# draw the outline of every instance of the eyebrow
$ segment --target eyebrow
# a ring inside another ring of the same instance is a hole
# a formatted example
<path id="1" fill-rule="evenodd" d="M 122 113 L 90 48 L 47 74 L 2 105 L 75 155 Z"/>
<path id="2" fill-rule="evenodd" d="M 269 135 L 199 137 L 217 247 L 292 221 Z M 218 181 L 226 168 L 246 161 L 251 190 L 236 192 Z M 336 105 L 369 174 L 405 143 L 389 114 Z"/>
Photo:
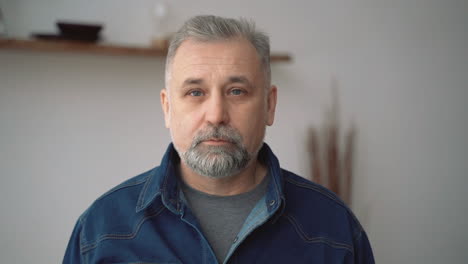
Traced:
<path id="1" fill-rule="evenodd" d="M 231 76 L 229 77 L 227 82 L 228 84 L 235 83 L 239 83 L 244 84 L 250 86 L 252 86 L 251 82 L 244 76 L 241 75 L 237 76 Z M 186 85 L 199 85 L 204 83 L 203 79 L 199 78 L 187 78 L 183 83 L 184 87 Z"/>
<path id="2" fill-rule="evenodd" d="M 183 83 L 183 85 L 199 85 L 203 83 L 203 80 L 200 78 L 190 78 L 186 79 Z"/>
<path id="3" fill-rule="evenodd" d="M 251 86 L 251 82 L 244 76 L 233 76 L 229 77 L 229 79 L 228 83 L 239 83 L 244 84 L 250 86 Z"/>

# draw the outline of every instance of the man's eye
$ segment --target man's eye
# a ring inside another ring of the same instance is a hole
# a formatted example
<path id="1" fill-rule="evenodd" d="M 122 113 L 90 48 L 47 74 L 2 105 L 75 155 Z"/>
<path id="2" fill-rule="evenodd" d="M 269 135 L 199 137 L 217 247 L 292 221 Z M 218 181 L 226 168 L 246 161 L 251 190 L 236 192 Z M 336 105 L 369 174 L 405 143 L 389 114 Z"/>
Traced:
<path id="1" fill-rule="evenodd" d="M 188 94 L 188 95 L 196 97 L 202 96 L 203 94 L 203 92 L 196 90 L 192 91 L 191 90 Z"/>
<path id="2" fill-rule="evenodd" d="M 235 95 L 241 95 L 245 93 L 244 90 L 240 89 L 232 89 L 231 91 L 230 89 L 230 94 Z"/>

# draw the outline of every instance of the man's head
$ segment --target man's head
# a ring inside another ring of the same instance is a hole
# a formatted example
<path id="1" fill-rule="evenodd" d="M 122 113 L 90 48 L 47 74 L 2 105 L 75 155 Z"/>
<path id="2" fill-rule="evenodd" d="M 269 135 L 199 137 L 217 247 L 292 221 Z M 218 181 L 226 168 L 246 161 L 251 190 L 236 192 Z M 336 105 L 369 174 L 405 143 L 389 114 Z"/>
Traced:
<path id="1" fill-rule="evenodd" d="M 266 125 L 273 124 L 276 101 L 276 87 L 270 85 L 269 44 L 268 38 L 263 33 L 256 31 L 254 25 L 244 20 L 227 19 L 213 16 L 198 16 L 187 21 L 171 42 L 166 63 L 166 89 L 161 90 L 161 102 L 164 110 L 166 126 L 170 129 L 173 142 L 184 164 L 198 174 L 215 178 L 227 177 L 239 173 L 256 157 L 264 138 Z"/>

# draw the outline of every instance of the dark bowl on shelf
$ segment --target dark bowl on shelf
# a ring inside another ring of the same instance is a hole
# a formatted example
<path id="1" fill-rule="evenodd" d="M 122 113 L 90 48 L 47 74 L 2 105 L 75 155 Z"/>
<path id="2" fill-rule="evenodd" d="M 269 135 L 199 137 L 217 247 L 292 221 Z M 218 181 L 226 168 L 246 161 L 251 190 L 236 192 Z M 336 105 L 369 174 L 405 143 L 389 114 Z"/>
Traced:
<path id="1" fill-rule="evenodd" d="M 103 26 L 98 24 L 83 24 L 79 23 L 61 22 L 56 22 L 58 29 L 59 27 L 60 35 L 67 39 L 71 40 L 92 41 L 97 41 L 99 38 L 99 34 Z"/>

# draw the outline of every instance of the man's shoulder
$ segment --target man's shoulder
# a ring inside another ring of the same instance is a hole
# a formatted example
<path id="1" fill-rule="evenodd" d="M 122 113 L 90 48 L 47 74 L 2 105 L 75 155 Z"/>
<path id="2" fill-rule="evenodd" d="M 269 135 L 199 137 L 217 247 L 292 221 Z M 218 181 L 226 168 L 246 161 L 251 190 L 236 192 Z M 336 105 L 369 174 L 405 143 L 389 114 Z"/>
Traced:
<path id="1" fill-rule="evenodd" d="M 96 247 L 100 242 L 110 239 L 119 239 L 133 237 L 138 231 L 139 224 L 147 217 L 147 213 L 152 213 L 154 209 L 161 213 L 160 209 L 153 208 L 149 210 L 138 211 L 138 202 L 142 199 L 141 196 L 145 188 L 151 182 L 158 172 L 160 168 L 159 166 L 133 177 L 125 181 L 106 192 L 94 201 L 79 218 L 75 228 L 76 236 L 79 237 L 79 246 L 81 253 L 86 252 Z"/>
<path id="2" fill-rule="evenodd" d="M 311 199 L 315 202 L 325 203 L 334 208 L 338 210 L 349 210 L 346 204 L 333 192 L 321 185 L 313 182 L 307 179 L 287 170 L 282 169 L 283 178 L 285 183 L 285 192 L 292 196 L 295 200 L 297 199 L 301 200 L 305 203 L 308 203 L 308 200 Z"/>
<path id="3" fill-rule="evenodd" d="M 286 201 L 285 217 L 293 224 L 300 228 L 304 233 L 315 234 L 326 232 L 332 237 L 339 238 L 342 240 L 353 240 L 358 238 L 363 230 L 358 220 L 350 209 L 335 193 L 320 185 L 286 170 L 282 170 L 284 182 L 284 190 Z"/>
<path id="4" fill-rule="evenodd" d="M 86 227 L 88 222 L 92 222 L 94 227 L 97 224 L 106 222 L 109 223 L 109 218 L 124 217 L 128 216 L 130 212 L 136 213 L 136 209 L 140 194 L 145 185 L 148 181 L 157 171 L 159 167 L 156 167 L 152 169 L 131 178 L 121 183 L 108 191 L 95 200 L 80 217 L 79 220 L 82 226 Z"/>

